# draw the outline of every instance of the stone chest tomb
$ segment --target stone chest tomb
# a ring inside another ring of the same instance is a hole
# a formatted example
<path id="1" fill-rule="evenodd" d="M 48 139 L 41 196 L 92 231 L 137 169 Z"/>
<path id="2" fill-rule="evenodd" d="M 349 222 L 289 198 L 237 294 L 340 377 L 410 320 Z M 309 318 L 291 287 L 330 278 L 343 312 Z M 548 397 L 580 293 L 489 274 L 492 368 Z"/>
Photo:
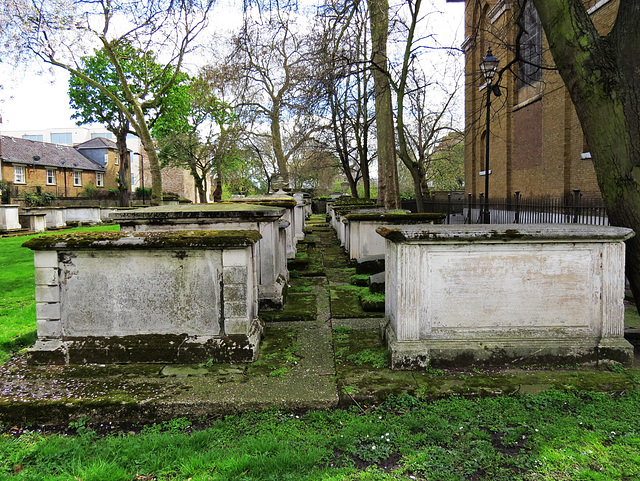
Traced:
<path id="1" fill-rule="evenodd" d="M 599 226 L 546 224 L 514 226 L 495 225 L 479 226 L 411 226 L 377 229 L 386 240 L 386 313 L 384 334 L 390 353 L 392 367 L 397 369 L 423 367 L 429 364 L 436 366 L 486 364 L 490 365 L 580 363 L 615 361 L 627 364 L 633 359 L 633 348 L 624 338 L 624 241 L 634 235 L 630 229 Z"/>
<path id="2" fill-rule="evenodd" d="M 24 245 L 34 250 L 36 294 L 37 341 L 31 351 L 31 360 L 36 363 L 70 364 L 140 362 L 190 363 L 213 359 L 217 362 L 249 362 L 257 357 L 262 328 L 257 316 L 258 308 L 254 248 L 261 235 L 255 231 L 218 231 L 147 232 L 137 233 L 111 232 L 57 235 L 32 239 Z"/>
<path id="3" fill-rule="evenodd" d="M 162 206 L 122 211 L 111 214 L 111 219 L 119 223 L 123 231 L 132 232 L 153 232 L 191 230 L 257 230 L 261 236 L 255 247 L 258 291 L 258 296 L 261 308 L 280 308 L 283 304 L 284 289 L 289 276 L 286 264 L 287 255 L 284 231 L 288 224 L 279 222 L 285 212 L 285 208 L 241 203 L 225 204 L 217 203 L 174 206 Z"/>

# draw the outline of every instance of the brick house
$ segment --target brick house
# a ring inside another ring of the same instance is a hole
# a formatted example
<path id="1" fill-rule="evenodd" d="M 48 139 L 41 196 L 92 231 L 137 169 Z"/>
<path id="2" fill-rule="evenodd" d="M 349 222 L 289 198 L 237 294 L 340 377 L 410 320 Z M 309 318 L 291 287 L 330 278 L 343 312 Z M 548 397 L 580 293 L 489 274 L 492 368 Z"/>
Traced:
<path id="1" fill-rule="evenodd" d="M 520 50 L 527 62 L 515 62 L 500 80 L 500 97 L 491 96 L 490 153 L 490 182 L 489 191 L 491 199 L 512 198 L 518 190 L 525 197 L 568 197 L 577 188 L 585 198 L 600 199 L 600 194 L 589 150 L 571 100 L 559 74 L 553 69 L 542 69 L 536 66 L 553 67 L 553 60 L 536 11 L 531 1 L 525 5 L 524 18 L 525 31 L 520 40 Z M 508 64 L 515 58 L 516 29 L 513 20 L 520 4 L 519 0 L 446 0 L 450 2 L 465 1 L 465 39 L 464 43 L 466 80 L 465 93 L 465 180 L 466 192 L 476 198 L 485 191 L 486 102 L 487 98 L 485 82 L 479 66 L 489 47 L 500 62 L 499 69 Z M 583 0 L 595 24 L 603 35 L 609 32 L 617 15 L 618 0 Z"/>
<path id="2" fill-rule="evenodd" d="M 75 149 L 83 155 L 106 168 L 105 179 L 109 180 L 107 188 L 117 188 L 118 184 L 116 180 L 119 175 L 120 165 L 120 161 L 117 144 L 111 140 L 103 137 L 96 137 L 79 144 L 75 145 Z M 128 150 L 129 160 L 129 166 L 131 165 L 132 153 L 130 149 Z M 129 169 L 128 177 L 130 177 L 131 166 Z"/>
<path id="3" fill-rule="evenodd" d="M 19 138 L 4 136 L 0 136 L 0 156 L 1 180 L 11 183 L 12 196 L 16 197 L 26 192 L 34 192 L 38 186 L 44 192 L 51 193 L 58 197 L 77 197 L 88 185 L 93 185 L 98 188 L 117 188 L 117 182 L 106 167 L 84 155 L 73 147 L 64 145 L 47 143 Z"/>

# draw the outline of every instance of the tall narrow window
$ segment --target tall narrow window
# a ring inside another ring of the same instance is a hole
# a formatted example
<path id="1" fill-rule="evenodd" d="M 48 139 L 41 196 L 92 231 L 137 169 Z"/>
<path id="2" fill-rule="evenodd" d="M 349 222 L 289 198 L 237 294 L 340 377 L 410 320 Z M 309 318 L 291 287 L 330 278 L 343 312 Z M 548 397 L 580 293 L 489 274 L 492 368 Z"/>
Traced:
<path id="1" fill-rule="evenodd" d="M 521 57 L 518 68 L 518 89 L 542 80 L 542 71 L 540 67 L 542 64 L 542 26 L 537 11 L 534 6 L 532 0 L 520 0 L 521 8 L 524 8 L 523 15 L 523 22 L 524 30 L 521 35 L 519 44 Z"/>
<path id="2" fill-rule="evenodd" d="M 49 185 L 56 185 L 56 170 L 54 169 L 46 169 L 46 184 Z"/>
<path id="3" fill-rule="evenodd" d="M 13 169 L 14 171 L 14 183 L 19 184 L 25 184 L 26 182 L 26 170 L 25 166 L 19 165 L 14 165 Z"/>
<path id="4" fill-rule="evenodd" d="M 99 187 L 104 187 L 104 174 L 101 172 L 97 172 L 96 175 L 96 186 Z"/>
<path id="5" fill-rule="evenodd" d="M 74 186 L 82 186 L 82 171 L 76 170 L 74 170 L 73 173 L 73 180 Z"/>

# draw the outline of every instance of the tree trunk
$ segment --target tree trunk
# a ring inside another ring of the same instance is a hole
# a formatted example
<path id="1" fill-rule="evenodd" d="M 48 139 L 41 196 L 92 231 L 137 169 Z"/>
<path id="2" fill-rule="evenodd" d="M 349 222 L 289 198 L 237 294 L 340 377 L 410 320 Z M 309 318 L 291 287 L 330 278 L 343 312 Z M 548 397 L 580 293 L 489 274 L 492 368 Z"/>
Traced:
<path id="1" fill-rule="evenodd" d="M 282 139 L 280 125 L 280 120 L 278 114 L 274 113 L 271 117 L 271 136 L 272 146 L 278 166 L 279 172 L 286 187 L 289 185 L 289 175 L 287 163 L 284 153 L 284 150 L 282 144 Z"/>
<path id="2" fill-rule="evenodd" d="M 213 198 L 214 202 L 221 202 L 222 198 L 222 180 L 221 182 L 222 175 L 221 170 L 221 166 L 218 164 L 216 167 L 216 187 L 213 194 Z"/>
<path id="3" fill-rule="evenodd" d="M 130 207 L 130 161 L 126 140 L 129 129 L 127 124 L 125 129 L 114 132 L 116 136 L 116 141 L 119 159 L 120 160 L 118 177 L 119 175 L 119 207 Z"/>
<path id="4" fill-rule="evenodd" d="M 416 210 L 419 214 L 424 212 L 424 201 L 425 199 L 423 195 L 422 187 L 424 176 L 421 171 L 418 164 L 414 163 L 410 163 L 404 162 L 409 171 L 412 177 L 413 184 L 416 203 Z"/>
<path id="5" fill-rule="evenodd" d="M 206 203 L 206 190 L 203 181 L 204 180 L 200 177 L 195 177 L 194 175 L 194 180 L 196 189 L 198 193 L 199 203 Z"/>
<path id="6" fill-rule="evenodd" d="M 395 147 L 394 125 L 390 84 L 388 76 L 387 59 L 387 44 L 389 20 L 389 7 L 388 0 L 369 0 L 372 47 L 372 73 L 374 80 L 375 103 L 377 134 L 378 163 L 379 169 L 378 204 L 384 205 L 385 209 L 398 209 L 400 205 L 398 180 Z"/>
<path id="7" fill-rule="evenodd" d="M 640 3 L 636 0 L 620 0 L 618 14 L 612 32 L 604 37 L 600 37 L 581 0 L 533 0 L 539 14 L 556 66 L 568 89 L 590 148 L 598 182 L 611 224 L 630 228 L 640 234 L 640 86 L 637 81 L 637 73 L 640 69 Z M 631 286 L 636 304 L 640 308 L 640 240 L 637 236 L 627 242 L 626 274 Z"/>

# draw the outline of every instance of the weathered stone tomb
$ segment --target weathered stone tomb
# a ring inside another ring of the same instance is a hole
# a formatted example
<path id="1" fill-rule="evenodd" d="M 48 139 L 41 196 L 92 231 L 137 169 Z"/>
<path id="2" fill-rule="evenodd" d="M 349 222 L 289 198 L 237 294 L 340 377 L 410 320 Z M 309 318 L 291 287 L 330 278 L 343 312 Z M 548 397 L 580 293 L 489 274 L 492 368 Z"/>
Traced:
<path id="1" fill-rule="evenodd" d="M 254 249 L 260 236 L 257 231 L 218 231 L 145 232 L 137 233 L 111 232 L 54 235 L 32 239 L 23 245 L 34 250 L 36 294 L 37 340 L 30 352 L 31 362 L 50 364 L 115 363 L 141 362 L 184 363 L 202 362 L 212 359 L 216 362 L 250 362 L 257 357 L 262 326 L 258 318 L 257 290 Z"/>
<path id="2" fill-rule="evenodd" d="M 19 221 L 19 204 L 4 204 L 0 206 L 0 231 L 6 231 L 17 230 L 21 229 L 21 225 Z"/>
<path id="3" fill-rule="evenodd" d="M 119 223 L 123 231 L 134 232 L 153 232 L 187 230 L 257 230 L 261 236 L 255 247 L 256 257 L 258 293 L 261 308 L 280 308 L 283 304 L 284 289 L 289 276 L 286 264 L 286 247 L 280 229 L 286 229 L 288 224 L 281 224 L 280 220 L 285 212 L 284 208 L 250 204 L 236 203 L 230 204 L 219 203 L 172 206 L 162 206 L 122 211 L 111 214 L 111 219 Z"/>
<path id="4" fill-rule="evenodd" d="M 444 218 L 445 214 L 433 213 L 407 213 L 395 211 L 377 212 L 370 212 L 362 211 L 358 213 L 349 213 L 343 216 L 345 247 L 350 259 L 356 259 L 368 256 L 385 254 L 385 239 L 376 233 L 378 227 L 385 227 L 390 228 L 414 225 L 441 224 Z"/>
<path id="5" fill-rule="evenodd" d="M 386 239 L 386 312 L 384 334 L 390 353 L 391 365 L 394 369 L 482 364 L 495 365 L 619 362 L 626 364 L 632 361 L 633 348 L 624 338 L 624 284 L 625 240 L 633 236 L 631 229 L 600 226 L 546 224 L 513 226 L 507 225 L 466 226 L 442 225 L 377 229 Z"/>

